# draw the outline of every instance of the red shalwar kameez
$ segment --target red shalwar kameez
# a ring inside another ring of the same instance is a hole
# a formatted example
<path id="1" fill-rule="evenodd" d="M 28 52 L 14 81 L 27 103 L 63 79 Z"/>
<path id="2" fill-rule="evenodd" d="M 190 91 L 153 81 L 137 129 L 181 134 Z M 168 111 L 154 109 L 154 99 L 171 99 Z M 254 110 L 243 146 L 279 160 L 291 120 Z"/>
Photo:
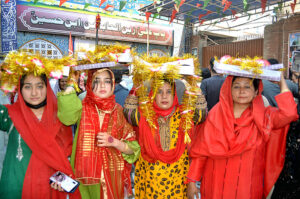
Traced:
<path id="1" fill-rule="evenodd" d="M 262 84 L 260 81 L 259 90 L 259 94 L 254 98 L 250 107 L 245 110 L 240 118 L 234 118 L 233 109 L 233 102 L 231 92 L 231 86 L 233 77 L 229 75 L 226 79 L 221 89 L 220 96 L 220 101 L 210 112 L 203 126 L 199 126 L 198 135 L 191 148 L 190 155 L 192 161 L 188 175 L 189 180 L 201 181 L 201 199 L 257 199 L 266 197 L 277 179 L 280 173 L 284 163 L 285 153 L 286 134 L 290 123 L 298 118 L 295 102 L 291 92 L 285 92 L 276 96 L 276 100 L 279 108 L 270 107 L 264 107 L 261 94 L 262 88 Z"/>

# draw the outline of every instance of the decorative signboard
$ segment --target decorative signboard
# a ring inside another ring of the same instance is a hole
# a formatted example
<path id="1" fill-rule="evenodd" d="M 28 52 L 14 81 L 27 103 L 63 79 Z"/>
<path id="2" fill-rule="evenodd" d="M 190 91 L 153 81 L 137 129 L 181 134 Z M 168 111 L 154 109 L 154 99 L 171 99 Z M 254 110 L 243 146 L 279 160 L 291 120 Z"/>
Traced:
<path id="1" fill-rule="evenodd" d="M 25 31 L 46 33 L 67 35 L 71 32 L 72 36 L 82 36 L 95 38 L 96 36 L 95 22 L 96 16 L 68 11 L 64 11 L 53 9 L 41 8 L 22 5 L 17 5 L 17 23 L 18 31 Z M 147 34 L 149 34 L 149 43 L 154 44 L 171 46 L 173 43 L 173 28 L 150 24 L 150 29 L 148 32 L 147 24 L 122 19 L 112 18 L 101 16 L 101 22 L 98 35 L 99 39 L 104 39 L 124 41 L 143 43 L 147 43 Z"/>

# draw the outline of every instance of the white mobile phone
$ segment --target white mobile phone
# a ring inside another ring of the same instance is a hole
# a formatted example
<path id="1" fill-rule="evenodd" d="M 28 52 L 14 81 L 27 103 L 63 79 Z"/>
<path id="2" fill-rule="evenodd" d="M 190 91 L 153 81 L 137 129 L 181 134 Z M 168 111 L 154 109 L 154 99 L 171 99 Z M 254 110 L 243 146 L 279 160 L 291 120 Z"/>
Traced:
<path id="1" fill-rule="evenodd" d="M 58 171 L 52 175 L 49 180 L 50 180 L 50 184 L 54 182 L 55 182 L 61 185 L 62 189 L 69 193 L 73 193 L 76 190 L 80 183 L 79 182 L 75 180 L 63 173 L 59 171 Z"/>

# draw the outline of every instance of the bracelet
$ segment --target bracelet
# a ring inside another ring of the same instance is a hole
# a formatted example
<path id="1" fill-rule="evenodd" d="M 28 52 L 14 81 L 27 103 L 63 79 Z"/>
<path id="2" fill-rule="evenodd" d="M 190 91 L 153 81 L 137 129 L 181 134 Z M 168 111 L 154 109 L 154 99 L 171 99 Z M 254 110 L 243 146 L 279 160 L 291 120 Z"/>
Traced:
<path id="1" fill-rule="evenodd" d="M 287 89 L 283 89 L 283 91 L 282 89 L 280 93 L 289 92 L 291 90 Z"/>

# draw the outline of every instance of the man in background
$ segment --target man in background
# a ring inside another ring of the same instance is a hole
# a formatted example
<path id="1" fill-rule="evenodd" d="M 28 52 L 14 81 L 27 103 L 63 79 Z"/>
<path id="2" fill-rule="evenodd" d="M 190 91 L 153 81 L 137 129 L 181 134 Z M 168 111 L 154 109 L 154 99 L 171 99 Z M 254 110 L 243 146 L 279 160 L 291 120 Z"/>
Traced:
<path id="1" fill-rule="evenodd" d="M 208 111 L 210 111 L 213 107 L 214 105 L 218 103 L 219 99 L 220 90 L 222 86 L 225 79 L 222 75 L 217 73 L 214 68 L 214 63 L 215 59 L 211 57 L 210 62 L 209 68 L 211 75 L 211 77 L 203 80 L 200 87 L 202 91 L 205 96 L 207 103 Z"/>

